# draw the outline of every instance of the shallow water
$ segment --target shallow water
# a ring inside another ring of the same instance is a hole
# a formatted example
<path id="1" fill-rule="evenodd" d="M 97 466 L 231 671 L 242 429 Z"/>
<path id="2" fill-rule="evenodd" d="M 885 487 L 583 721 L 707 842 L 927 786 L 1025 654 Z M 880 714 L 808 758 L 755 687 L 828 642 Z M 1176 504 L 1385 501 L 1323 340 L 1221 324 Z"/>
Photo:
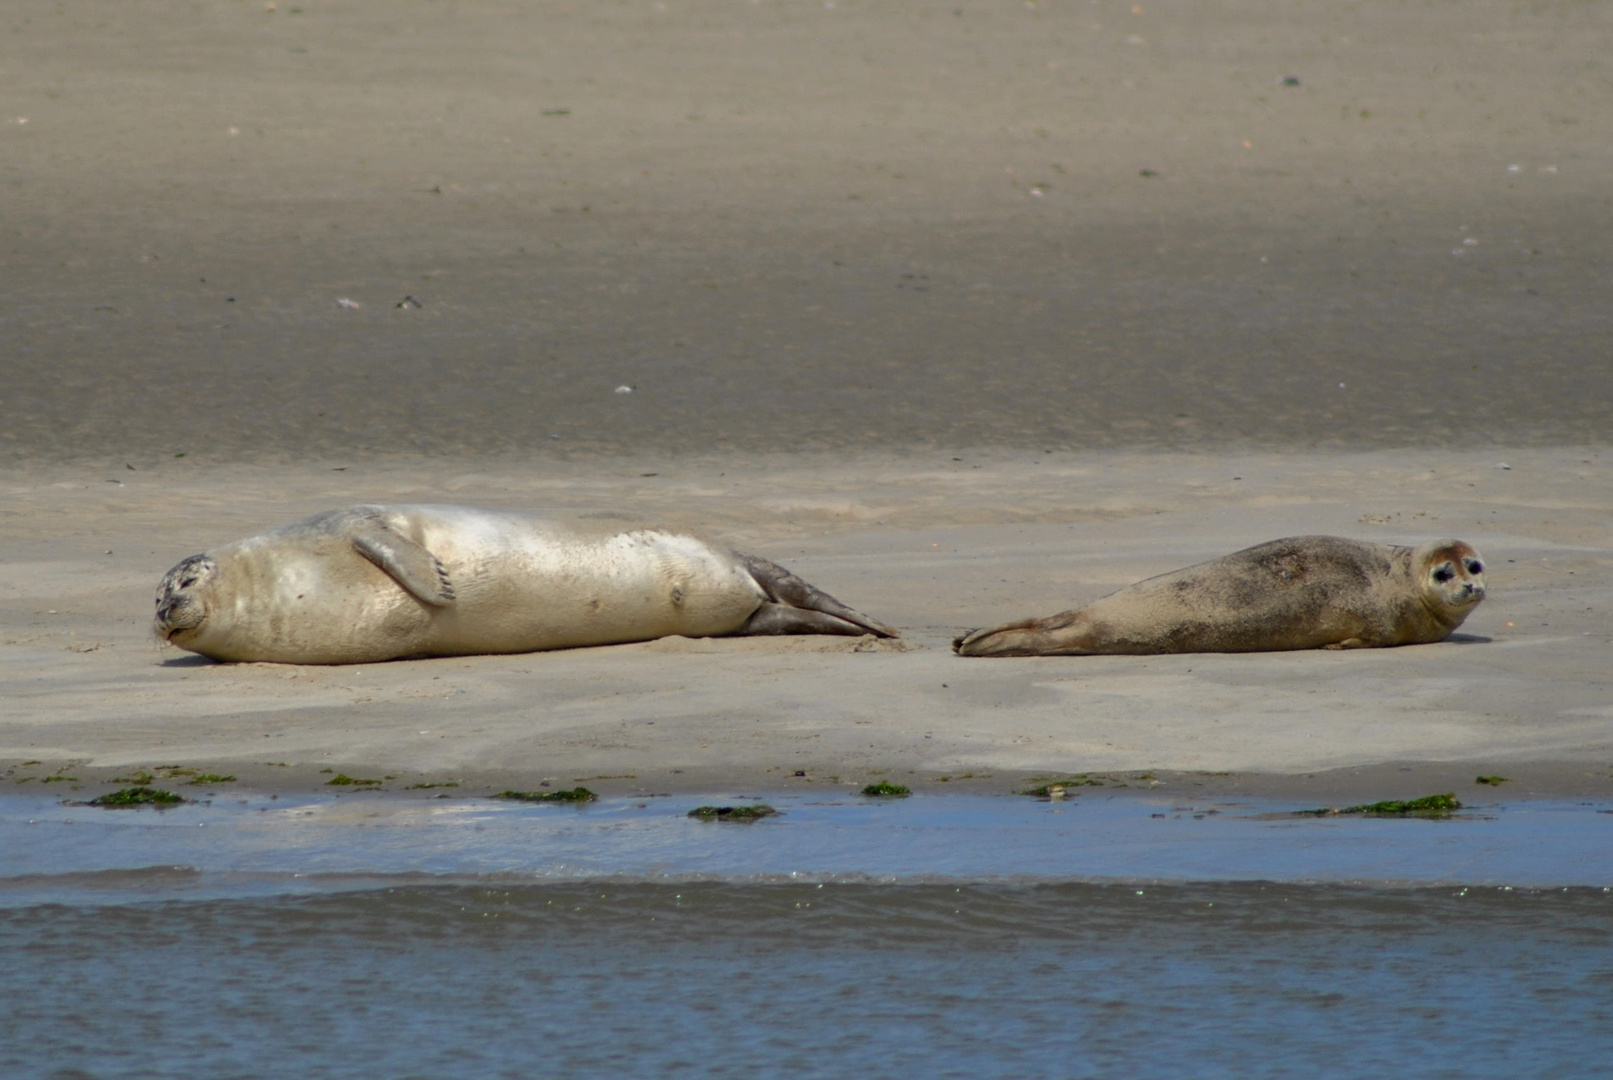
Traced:
<path id="1" fill-rule="evenodd" d="M 1293 818 L 1292 806 L 1086 795 L 1061 805 L 1009 798 L 769 799 L 785 814 L 753 825 L 705 824 L 683 817 L 697 799 L 608 800 L 584 809 L 357 795 L 334 799 L 256 797 L 170 811 L 106 811 L 17 798 L 0 801 L 0 1075 L 70 1077 L 218 1076 L 397 1077 L 575 1075 L 587 1071 L 649 1076 L 1022 1076 L 1601 1075 L 1613 1047 L 1613 820 L 1600 805 L 1499 802 L 1448 821 Z"/>
<path id="2" fill-rule="evenodd" d="M 79 904 L 108 890 L 78 885 L 83 873 L 183 866 L 185 874 L 140 879 L 155 898 L 177 888 L 190 898 L 302 891 L 349 878 L 406 874 L 463 877 L 497 874 L 519 879 L 756 879 L 1270 881 L 1541 886 L 1613 884 L 1613 808 L 1585 802 L 1491 800 L 1442 820 L 1295 816 L 1293 804 L 1247 800 L 1182 800 L 1165 795 L 1086 793 L 1057 803 L 1026 798 L 937 796 L 879 800 L 837 794 L 767 796 L 781 815 L 752 824 L 691 821 L 686 812 L 703 802 L 749 803 L 759 796 L 614 798 L 579 807 L 512 803 L 489 799 L 408 799 L 377 792 L 340 796 L 234 797 L 165 810 L 107 810 L 41 797 L 0 799 L 0 906 L 57 899 Z"/>

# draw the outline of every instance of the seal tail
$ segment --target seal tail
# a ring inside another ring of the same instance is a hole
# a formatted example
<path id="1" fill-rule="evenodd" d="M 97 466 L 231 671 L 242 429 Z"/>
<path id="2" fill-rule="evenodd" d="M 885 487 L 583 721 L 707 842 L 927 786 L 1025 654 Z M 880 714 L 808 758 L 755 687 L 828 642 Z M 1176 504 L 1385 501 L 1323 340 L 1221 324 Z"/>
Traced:
<path id="1" fill-rule="evenodd" d="M 900 632 L 845 605 L 833 597 L 804 581 L 788 570 L 764 558 L 739 552 L 735 553 L 768 598 L 737 633 L 744 635 L 813 634 L 872 635 L 884 638 L 899 638 Z"/>

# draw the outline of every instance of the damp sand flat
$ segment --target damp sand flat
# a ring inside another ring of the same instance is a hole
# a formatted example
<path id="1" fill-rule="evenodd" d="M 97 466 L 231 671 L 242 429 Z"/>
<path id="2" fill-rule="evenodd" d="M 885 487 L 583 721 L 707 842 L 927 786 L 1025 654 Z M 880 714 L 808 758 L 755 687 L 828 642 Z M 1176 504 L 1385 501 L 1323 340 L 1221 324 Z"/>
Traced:
<path id="1" fill-rule="evenodd" d="M 1455 10 L 1375 0 L 1357 5 L 1057 3 L 978 8 L 920 3 L 459 4 L 94 1 L 68 8 L 17 0 L 0 51 L 11 92 L 0 127 L 6 223 L 0 461 L 297 461 L 327 455 L 418 453 L 472 460 L 494 454 L 1001 446 L 1028 448 L 1414 446 L 1605 443 L 1613 423 L 1603 240 L 1612 224 L 1613 92 L 1602 69 L 1613 16 L 1604 4 L 1475 0 Z"/>

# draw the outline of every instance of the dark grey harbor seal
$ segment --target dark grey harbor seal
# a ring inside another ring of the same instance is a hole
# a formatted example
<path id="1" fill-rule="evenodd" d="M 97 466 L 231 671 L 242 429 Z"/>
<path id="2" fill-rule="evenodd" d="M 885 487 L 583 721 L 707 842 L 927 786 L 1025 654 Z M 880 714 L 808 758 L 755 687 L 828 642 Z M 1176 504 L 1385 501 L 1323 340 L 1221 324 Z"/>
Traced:
<path id="1" fill-rule="evenodd" d="M 853 610 L 769 561 L 671 531 L 590 529 L 511 513 L 454 506 L 364 506 L 323 513 L 183 560 L 166 574 L 157 591 L 155 632 L 167 642 L 217 660 L 323 664 L 369 662 L 410 657 L 522 652 L 646 640 L 670 635 L 863 634 L 897 638 L 897 631 Z"/>
<path id="2" fill-rule="evenodd" d="M 1456 629 L 1485 595 L 1482 559 L 1470 545 L 1454 539 L 1436 540 L 1414 548 L 1323 536 L 1305 536 L 1272 541 L 1134 584 L 1081 609 L 967 633 L 953 643 L 962 656 L 1013 656 L 1270 651 L 1378 647 L 1439 641 Z"/>

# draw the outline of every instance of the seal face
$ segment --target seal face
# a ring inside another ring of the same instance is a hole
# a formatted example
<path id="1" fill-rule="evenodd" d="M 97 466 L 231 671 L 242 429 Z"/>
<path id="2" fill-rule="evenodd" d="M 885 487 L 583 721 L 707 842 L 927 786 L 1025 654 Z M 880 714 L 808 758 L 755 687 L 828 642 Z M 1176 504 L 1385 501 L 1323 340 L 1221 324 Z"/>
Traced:
<path id="1" fill-rule="evenodd" d="M 365 505 L 330 511 L 183 560 L 167 573 L 157 589 L 154 631 L 168 643 L 218 660 L 302 663 L 353 663 L 422 656 L 520 652 L 651 639 L 672 634 L 704 636 L 813 633 L 896 637 L 898 632 L 861 614 L 766 559 L 732 551 L 692 536 L 660 530 L 592 531 L 530 516 L 464 507 Z"/>
<path id="2" fill-rule="evenodd" d="M 166 574 L 158 590 L 156 621 L 165 640 L 180 631 L 193 629 L 201 623 L 205 616 L 205 604 L 201 601 L 204 583 L 216 572 L 216 563 L 205 555 L 194 555 L 180 562 Z"/>
<path id="3" fill-rule="evenodd" d="M 964 656 L 1008 656 L 1280 651 L 1304 649 L 1376 647 L 1439 641 L 1456 629 L 1485 595 L 1482 559 L 1469 544 L 1448 538 L 1412 548 L 1321 535 L 1280 539 L 1140 582 L 1077 610 L 966 633 L 954 642 L 955 651 Z"/>

